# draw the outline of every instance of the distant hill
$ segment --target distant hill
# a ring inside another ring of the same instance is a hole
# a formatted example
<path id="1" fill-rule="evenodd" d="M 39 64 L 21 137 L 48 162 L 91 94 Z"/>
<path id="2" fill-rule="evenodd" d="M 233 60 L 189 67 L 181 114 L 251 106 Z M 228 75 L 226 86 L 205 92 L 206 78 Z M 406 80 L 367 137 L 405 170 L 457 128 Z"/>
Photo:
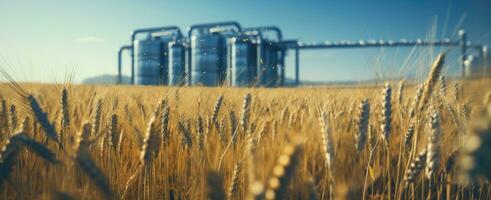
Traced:
<path id="1" fill-rule="evenodd" d="M 102 75 L 88 78 L 82 81 L 83 84 L 106 84 L 108 85 L 117 83 L 117 75 L 109 75 L 105 74 L 107 75 Z M 122 76 L 122 80 L 123 84 L 130 84 L 131 80 L 130 77 L 126 76 Z"/>

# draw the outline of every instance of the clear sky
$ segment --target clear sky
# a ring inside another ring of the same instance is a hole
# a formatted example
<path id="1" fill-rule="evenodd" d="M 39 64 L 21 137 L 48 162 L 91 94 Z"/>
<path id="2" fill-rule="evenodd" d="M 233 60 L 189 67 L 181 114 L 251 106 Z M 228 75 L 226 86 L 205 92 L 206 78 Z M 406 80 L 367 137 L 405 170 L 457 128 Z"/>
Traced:
<path id="1" fill-rule="evenodd" d="M 130 43 L 130 32 L 137 28 L 167 25 L 177 25 L 185 30 L 192 24 L 208 22 L 236 20 L 244 27 L 267 25 L 275 25 L 282 28 L 284 37 L 307 42 L 311 41 L 377 39 L 455 38 L 457 28 L 466 28 L 470 40 L 476 43 L 491 44 L 491 1 L 484 0 L 454 1 L 421 0 L 395 1 L 286 1 L 282 0 L 216 1 L 209 0 L 195 1 L 165 1 L 161 0 L 149 1 L 108 0 L 100 1 L 89 0 L 85 1 L 22 1 L 0 0 L 0 65 L 12 74 L 17 80 L 24 81 L 61 82 L 66 74 L 72 72 L 78 82 L 90 76 L 105 74 L 116 74 L 117 50 L 121 45 Z M 342 50 L 310 50 L 301 52 L 301 80 L 362 80 L 372 78 L 376 75 L 386 77 L 404 75 L 420 66 L 427 64 L 440 49 L 423 49 L 402 48 L 398 49 Z M 457 58 L 451 58 L 446 73 L 453 74 L 458 70 Z M 293 77 L 293 52 L 290 52 L 287 61 L 287 76 Z M 126 58 L 126 69 L 130 67 Z M 128 75 L 129 70 L 123 70 Z"/>

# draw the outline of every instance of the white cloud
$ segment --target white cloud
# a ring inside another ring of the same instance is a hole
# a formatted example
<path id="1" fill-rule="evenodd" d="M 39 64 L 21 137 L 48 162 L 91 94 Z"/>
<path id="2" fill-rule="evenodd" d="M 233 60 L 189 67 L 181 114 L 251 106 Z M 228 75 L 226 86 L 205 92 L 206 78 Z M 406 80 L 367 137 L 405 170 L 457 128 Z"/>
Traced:
<path id="1" fill-rule="evenodd" d="M 102 43 L 106 41 L 102 38 L 93 36 L 88 36 L 86 37 L 77 38 L 73 41 L 76 43 Z"/>

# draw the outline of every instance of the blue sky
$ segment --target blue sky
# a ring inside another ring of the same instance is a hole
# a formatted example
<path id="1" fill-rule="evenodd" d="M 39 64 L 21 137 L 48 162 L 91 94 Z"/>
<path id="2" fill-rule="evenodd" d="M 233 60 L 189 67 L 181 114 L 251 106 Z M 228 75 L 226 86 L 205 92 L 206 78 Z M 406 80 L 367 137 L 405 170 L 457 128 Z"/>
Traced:
<path id="1" fill-rule="evenodd" d="M 166 25 L 179 25 L 184 31 L 192 24 L 208 22 L 237 20 L 245 27 L 267 25 L 275 25 L 281 27 L 285 38 L 303 41 L 333 41 L 342 40 L 377 39 L 456 38 L 455 29 L 465 28 L 473 42 L 491 44 L 491 1 L 482 0 L 460 1 L 415 0 L 411 1 L 288 1 L 274 0 L 262 1 L 258 0 L 244 1 L 127 1 L 121 0 L 91 1 L 14 1 L 0 0 L 0 65 L 12 74 L 17 80 L 24 81 L 61 82 L 67 74 L 73 73 L 76 80 L 80 81 L 91 76 L 116 73 L 116 52 L 120 46 L 129 43 L 130 32 L 136 28 Z M 310 50 L 301 52 L 301 80 L 337 81 L 342 80 L 363 80 L 377 77 L 390 77 L 406 75 L 411 71 L 419 71 L 426 66 L 440 49 L 412 48 L 391 49 L 333 50 Z M 457 59 L 451 57 L 446 72 L 450 75 L 457 73 Z M 287 61 L 287 76 L 293 77 L 293 52 L 290 52 Z M 129 72 L 128 58 L 126 59 L 125 74 Z"/>

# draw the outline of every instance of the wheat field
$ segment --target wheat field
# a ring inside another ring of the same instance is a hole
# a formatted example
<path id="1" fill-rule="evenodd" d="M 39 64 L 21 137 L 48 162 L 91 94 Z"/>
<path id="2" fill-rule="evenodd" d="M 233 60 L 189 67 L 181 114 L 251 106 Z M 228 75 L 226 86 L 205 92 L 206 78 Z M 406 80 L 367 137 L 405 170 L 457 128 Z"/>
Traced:
<path id="1" fill-rule="evenodd" d="M 0 199 L 490 199 L 490 138 L 491 116 L 490 91 L 491 79 L 468 80 L 446 79 L 430 73 L 427 79 L 419 82 L 409 81 L 389 81 L 370 86 L 260 89 L 256 88 L 149 87 L 135 86 L 95 86 L 67 84 L 18 84 L 13 81 L 1 85 L 0 136 L 2 143 L 0 169 Z"/>

